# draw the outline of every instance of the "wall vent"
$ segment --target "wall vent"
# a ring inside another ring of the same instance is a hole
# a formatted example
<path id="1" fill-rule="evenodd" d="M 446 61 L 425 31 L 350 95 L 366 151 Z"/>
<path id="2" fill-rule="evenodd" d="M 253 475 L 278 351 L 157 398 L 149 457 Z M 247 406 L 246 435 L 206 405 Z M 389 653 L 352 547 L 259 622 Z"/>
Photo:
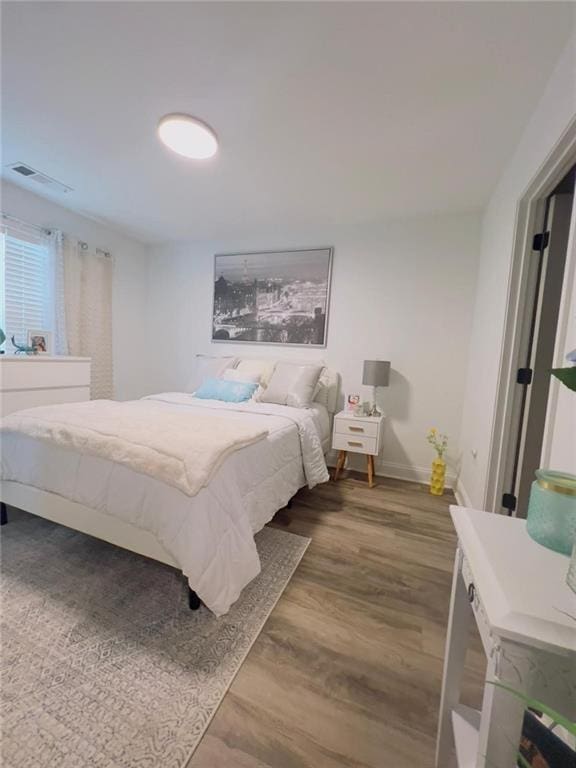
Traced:
<path id="1" fill-rule="evenodd" d="M 45 174 L 23 163 L 19 162 L 7 166 L 8 169 L 20 176 L 38 183 L 47 188 L 65 194 L 71 192 L 72 188 Z"/>

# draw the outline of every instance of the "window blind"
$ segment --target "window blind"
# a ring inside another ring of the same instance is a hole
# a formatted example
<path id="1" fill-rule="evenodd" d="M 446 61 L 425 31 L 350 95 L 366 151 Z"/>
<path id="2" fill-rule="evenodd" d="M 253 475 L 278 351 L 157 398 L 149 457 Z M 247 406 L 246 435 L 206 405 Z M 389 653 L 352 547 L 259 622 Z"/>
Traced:
<path id="1" fill-rule="evenodd" d="M 20 225 L 5 224 L 2 228 L 0 243 L 0 252 L 2 284 L 0 294 L 0 323 L 9 340 L 13 334 L 18 343 L 27 343 L 28 330 L 53 330 L 54 320 L 53 299 L 54 293 L 52 259 L 52 252 L 48 235 L 39 230 Z"/>

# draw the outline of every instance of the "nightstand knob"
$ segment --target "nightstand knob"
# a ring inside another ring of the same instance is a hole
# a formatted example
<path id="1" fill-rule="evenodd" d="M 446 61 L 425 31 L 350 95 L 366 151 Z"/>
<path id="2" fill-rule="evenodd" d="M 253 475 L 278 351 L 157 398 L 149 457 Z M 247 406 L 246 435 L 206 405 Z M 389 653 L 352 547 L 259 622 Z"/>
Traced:
<path id="1" fill-rule="evenodd" d="M 470 583 L 467 590 L 469 602 L 473 603 L 475 599 L 475 587 L 473 583 Z"/>
<path id="2" fill-rule="evenodd" d="M 362 442 L 356 441 L 348 441 L 348 445 L 350 446 L 357 447 L 362 447 Z"/>
<path id="3" fill-rule="evenodd" d="M 353 426 L 349 426 L 349 430 L 353 432 L 364 432 L 364 428 L 363 427 Z"/>

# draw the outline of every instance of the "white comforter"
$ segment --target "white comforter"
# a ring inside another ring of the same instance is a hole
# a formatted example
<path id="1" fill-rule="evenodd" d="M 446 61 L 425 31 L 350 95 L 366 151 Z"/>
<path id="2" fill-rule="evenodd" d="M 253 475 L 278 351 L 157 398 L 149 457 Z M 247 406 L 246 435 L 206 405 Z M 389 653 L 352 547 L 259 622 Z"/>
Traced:
<path id="1" fill-rule="evenodd" d="M 301 444 L 303 464 L 308 487 L 312 488 L 316 485 L 327 481 L 329 476 L 324 457 L 321 439 L 311 411 L 287 406 L 249 401 L 241 403 L 224 403 L 220 401 L 201 400 L 182 393 L 164 393 L 143 398 L 146 400 L 152 400 L 189 407 L 192 401 L 195 408 L 206 408 L 212 411 L 225 411 L 230 416 L 243 414 L 244 418 L 240 417 L 244 423 L 246 414 L 280 416 L 293 422 L 297 428 Z"/>
<path id="2" fill-rule="evenodd" d="M 319 437 L 320 416 L 319 412 L 258 403 L 231 405 L 213 401 L 202 401 L 176 392 L 152 397 L 170 412 L 198 411 L 207 415 L 225 413 L 231 419 L 240 419 L 270 433 L 266 438 L 229 456 L 206 487 L 192 498 L 172 487 L 113 462 L 61 448 L 20 434 L 6 435 L 2 448 L 2 477 L 52 492 L 127 521 L 154 534 L 188 577 L 189 584 L 216 615 L 226 613 L 245 585 L 259 573 L 260 564 L 252 536 L 288 499 L 306 481 L 310 486 L 327 480 L 328 476 Z"/>
<path id="3" fill-rule="evenodd" d="M 60 446 L 116 462 L 164 482 L 193 497 L 208 483 L 217 469 L 229 454 L 266 436 L 266 430 L 244 420 L 231 420 L 225 414 L 203 412 L 196 409 L 171 410 L 153 397 L 138 401 L 123 402 L 102 400 L 38 407 L 13 413 L 0 421 L 0 433 L 19 433 Z"/>

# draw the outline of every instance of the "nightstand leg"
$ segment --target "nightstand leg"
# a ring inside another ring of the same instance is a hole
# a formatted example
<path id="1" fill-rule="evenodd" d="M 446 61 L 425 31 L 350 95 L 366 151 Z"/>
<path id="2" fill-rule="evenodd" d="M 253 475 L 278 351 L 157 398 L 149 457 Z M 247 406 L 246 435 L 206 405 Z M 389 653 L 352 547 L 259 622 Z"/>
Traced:
<path id="1" fill-rule="evenodd" d="M 374 487 L 374 457 L 371 455 L 367 455 L 367 463 L 368 483 L 370 488 Z"/>
<path id="2" fill-rule="evenodd" d="M 346 461 L 347 455 L 347 451 L 340 450 L 338 456 L 337 462 L 334 475 L 334 481 L 338 480 L 340 473 L 344 467 Z"/>

